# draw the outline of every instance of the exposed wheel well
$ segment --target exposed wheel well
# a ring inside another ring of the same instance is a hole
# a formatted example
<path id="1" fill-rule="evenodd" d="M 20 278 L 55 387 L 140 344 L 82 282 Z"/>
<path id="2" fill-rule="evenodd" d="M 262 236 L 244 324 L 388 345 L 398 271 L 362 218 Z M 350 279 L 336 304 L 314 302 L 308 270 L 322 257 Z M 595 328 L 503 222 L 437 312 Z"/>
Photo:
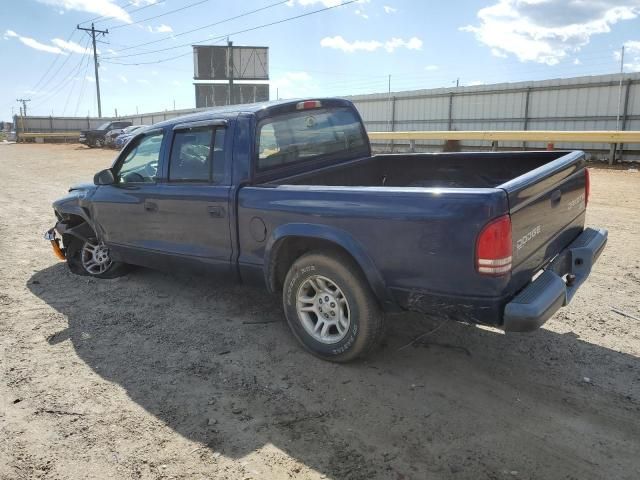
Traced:
<path id="1" fill-rule="evenodd" d="M 269 287 L 273 292 L 281 291 L 286 276 L 291 266 L 298 258 L 306 253 L 313 251 L 333 252 L 350 257 L 359 268 L 358 263 L 348 251 L 339 245 L 331 241 L 318 238 L 295 236 L 290 236 L 279 241 L 276 245 L 270 261 L 270 270 Z M 364 274 L 361 269 L 360 272 Z"/>
<path id="2" fill-rule="evenodd" d="M 63 242 L 66 247 L 75 239 L 78 238 L 80 239 L 89 237 L 95 235 L 94 228 L 81 216 L 73 214 L 64 214 L 62 220 L 67 227 L 67 231 L 62 236 Z"/>

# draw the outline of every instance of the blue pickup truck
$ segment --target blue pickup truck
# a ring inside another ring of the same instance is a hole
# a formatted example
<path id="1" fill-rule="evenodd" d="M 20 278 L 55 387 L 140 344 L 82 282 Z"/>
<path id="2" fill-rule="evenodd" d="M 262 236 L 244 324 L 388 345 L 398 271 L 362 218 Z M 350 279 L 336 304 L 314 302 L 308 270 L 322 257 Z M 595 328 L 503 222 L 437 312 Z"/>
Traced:
<path id="1" fill-rule="evenodd" d="M 101 278 L 121 276 L 131 264 L 166 270 L 185 270 L 229 276 L 243 282 L 261 282 L 271 292 L 280 294 L 290 330 L 305 348 L 321 358 L 343 363 L 373 350 L 384 334 L 384 312 L 413 311 L 520 332 L 535 330 L 571 299 L 607 243 L 607 230 L 584 227 L 590 177 L 583 151 L 559 151 L 393 154 L 373 155 L 363 123 L 353 104 L 339 98 L 231 106 L 158 123 L 141 131 L 129 142 L 110 168 L 97 173 L 93 184 L 76 186 L 53 204 L 58 223 L 45 236 L 74 273 Z"/>

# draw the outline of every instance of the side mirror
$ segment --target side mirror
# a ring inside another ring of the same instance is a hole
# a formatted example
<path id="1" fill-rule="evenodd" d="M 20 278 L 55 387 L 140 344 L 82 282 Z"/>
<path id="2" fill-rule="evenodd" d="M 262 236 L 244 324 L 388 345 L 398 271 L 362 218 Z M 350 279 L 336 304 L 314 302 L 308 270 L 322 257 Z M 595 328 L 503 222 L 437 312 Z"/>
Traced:
<path id="1" fill-rule="evenodd" d="M 115 183 L 115 178 L 112 169 L 109 168 L 101 171 L 94 175 L 94 185 L 111 185 Z"/>

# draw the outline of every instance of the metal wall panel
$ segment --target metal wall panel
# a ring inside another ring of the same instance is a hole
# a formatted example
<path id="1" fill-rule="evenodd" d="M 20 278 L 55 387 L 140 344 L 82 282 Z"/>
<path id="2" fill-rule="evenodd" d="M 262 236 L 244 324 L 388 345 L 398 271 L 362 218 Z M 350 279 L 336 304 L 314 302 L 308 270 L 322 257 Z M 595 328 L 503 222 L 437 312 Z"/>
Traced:
<path id="1" fill-rule="evenodd" d="M 521 130 L 525 128 L 525 112 L 528 119 L 527 130 L 616 130 L 616 117 L 620 108 L 620 124 L 622 128 L 627 85 L 629 89 L 624 130 L 640 130 L 640 72 L 624 75 L 621 101 L 619 108 L 619 75 L 608 75 L 452 88 L 445 88 L 364 95 L 346 97 L 355 103 L 369 131 L 472 130 Z M 95 127 L 113 118 L 43 117 L 25 117 L 25 130 L 31 132 L 74 131 Z M 195 112 L 204 109 L 188 109 L 119 117 L 134 123 L 150 125 L 162 121 Z M 566 143 L 554 145 L 558 148 L 584 149 L 599 155 L 609 150 L 609 144 L 586 144 Z M 640 159 L 640 145 L 624 145 L 625 159 Z M 465 141 L 461 144 L 466 148 L 491 148 L 490 143 Z M 440 150 L 443 142 L 419 141 L 416 145 Z M 523 148 L 523 142 L 500 142 L 500 148 Z M 528 142 L 526 148 L 546 148 L 543 142 Z M 396 147 L 408 148 L 406 143 L 394 142 Z M 526 106 L 527 90 L 529 94 L 528 113 Z M 19 130 L 22 120 L 16 117 Z M 392 142 L 380 142 L 388 147 Z"/>

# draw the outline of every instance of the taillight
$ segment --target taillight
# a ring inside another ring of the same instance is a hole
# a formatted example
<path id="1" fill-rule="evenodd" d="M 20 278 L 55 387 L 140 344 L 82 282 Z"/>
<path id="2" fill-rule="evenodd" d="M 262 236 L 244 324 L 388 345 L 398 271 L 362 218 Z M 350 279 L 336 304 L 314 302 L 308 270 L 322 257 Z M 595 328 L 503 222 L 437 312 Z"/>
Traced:
<path id="1" fill-rule="evenodd" d="M 511 271 L 512 263 L 512 229 L 511 220 L 509 215 L 504 215 L 490 222 L 483 228 L 478 237 L 476 247 L 476 267 L 478 272 L 482 274 L 496 276 L 505 275 Z"/>
<path id="2" fill-rule="evenodd" d="M 300 102 L 296 104 L 296 109 L 299 110 L 303 110 L 310 109 L 319 108 L 323 107 L 321 102 L 316 100 L 311 100 L 313 101 L 306 101 Z"/>
<path id="3" fill-rule="evenodd" d="M 590 172 L 588 168 L 585 168 L 585 209 L 587 205 L 589 200 L 590 192 Z"/>

